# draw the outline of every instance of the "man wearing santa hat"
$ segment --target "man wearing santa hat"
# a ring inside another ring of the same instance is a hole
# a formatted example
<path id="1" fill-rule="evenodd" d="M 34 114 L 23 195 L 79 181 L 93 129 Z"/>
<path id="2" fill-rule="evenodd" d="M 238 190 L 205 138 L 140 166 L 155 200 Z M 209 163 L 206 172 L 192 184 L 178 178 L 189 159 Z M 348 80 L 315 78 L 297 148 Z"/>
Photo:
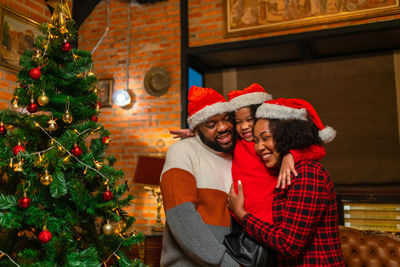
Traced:
<path id="1" fill-rule="evenodd" d="M 161 260 L 161 266 L 228 266 L 232 267 L 239 266 L 228 254 L 223 244 L 224 237 L 230 230 L 230 216 L 226 201 L 232 180 L 231 170 L 232 160 L 232 153 L 235 143 L 234 126 L 231 114 L 233 107 L 219 93 L 212 89 L 193 86 L 189 91 L 188 124 L 196 135 L 177 142 L 169 148 L 162 173 L 160 186 L 162 191 L 164 208 L 166 213 L 166 227 L 164 233 Z"/>

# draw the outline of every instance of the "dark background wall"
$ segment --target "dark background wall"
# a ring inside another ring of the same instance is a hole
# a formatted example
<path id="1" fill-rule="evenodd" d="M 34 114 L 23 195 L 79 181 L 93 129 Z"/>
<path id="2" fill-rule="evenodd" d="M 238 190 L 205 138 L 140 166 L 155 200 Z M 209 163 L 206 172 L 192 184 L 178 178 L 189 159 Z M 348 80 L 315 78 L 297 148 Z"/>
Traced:
<path id="1" fill-rule="evenodd" d="M 337 138 L 331 143 L 325 146 L 327 150 L 327 155 L 323 162 L 337 185 L 366 184 L 385 184 L 398 183 L 400 176 L 397 168 L 400 164 L 399 128 L 397 114 L 394 53 L 377 54 L 337 58 L 320 61 L 266 65 L 256 66 L 236 69 L 237 88 L 228 88 L 223 86 L 230 83 L 226 81 L 227 73 L 215 71 L 207 74 L 205 79 L 206 85 L 221 90 L 225 95 L 232 89 L 239 89 L 244 88 L 254 82 L 259 83 L 276 98 L 280 97 L 291 98 L 300 98 L 308 101 L 313 104 L 324 124 L 332 126 L 338 133 Z M 228 69 L 228 76 L 232 74 L 232 69 Z"/>

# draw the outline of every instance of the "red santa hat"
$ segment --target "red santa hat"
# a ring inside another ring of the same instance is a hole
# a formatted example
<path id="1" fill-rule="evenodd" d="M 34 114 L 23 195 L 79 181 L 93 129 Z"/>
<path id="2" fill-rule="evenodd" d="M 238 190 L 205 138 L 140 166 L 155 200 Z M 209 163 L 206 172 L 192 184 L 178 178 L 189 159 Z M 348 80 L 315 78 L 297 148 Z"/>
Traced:
<path id="1" fill-rule="evenodd" d="M 281 98 L 273 100 L 269 100 L 265 102 L 257 109 L 256 116 L 257 118 L 276 119 L 288 119 L 307 120 L 307 115 L 312 120 L 319 130 L 319 136 L 324 143 L 330 142 L 335 138 L 336 134 L 335 130 L 329 126 L 324 126 L 321 121 L 317 113 L 311 104 L 303 100 L 299 99 L 288 99 Z"/>
<path id="2" fill-rule="evenodd" d="M 192 86 L 189 91 L 188 98 L 189 102 L 188 107 L 188 111 L 189 115 L 187 121 L 191 129 L 193 129 L 200 124 L 204 122 L 209 118 L 215 115 L 233 111 L 234 109 L 230 104 L 230 103 L 226 101 L 224 97 L 216 91 L 210 88 L 206 88 L 194 86 Z"/>
<path id="3" fill-rule="evenodd" d="M 235 110 L 252 105 L 257 104 L 261 104 L 265 101 L 270 100 L 272 99 L 272 95 L 268 94 L 264 88 L 260 85 L 256 83 L 253 83 L 253 84 L 246 88 L 242 90 L 235 90 L 228 93 L 229 101 L 234 108 Z"/>

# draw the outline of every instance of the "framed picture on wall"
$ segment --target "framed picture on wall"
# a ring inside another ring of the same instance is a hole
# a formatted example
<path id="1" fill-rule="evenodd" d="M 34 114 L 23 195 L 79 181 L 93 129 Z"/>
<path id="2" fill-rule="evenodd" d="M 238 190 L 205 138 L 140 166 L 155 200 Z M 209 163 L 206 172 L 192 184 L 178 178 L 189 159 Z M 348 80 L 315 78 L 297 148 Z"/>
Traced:
<path id="1" fill-rule="evenodd" d="M 399 0 L 224 0 L 224 5 L 225 37 L 240 36 L 259 33 L 268 32 L 326 24 L 365 19 L 400 13 Z"/>
<path id="2" fill-rule="evenodd" d="M 99 101 L 102 105 L 102 107 L 111 107 L 112 104 L 111 99 L 113 88 L 113 79 L 99 79 L 98 83 L 99 97 Z"/>
<path id="3" fill-rule="evenodd" d="M 39 23 L 15 11 L 4 6 L 1 6 L 1 11 L 0 40 L 1 44 L 0 57 L 0 66 L 8 70 L 17 72 L 21 69 L 19 62 L 21 56 L 26 49 L 33 47 L 36 37 L 44 34 L 39 29 Z"/>

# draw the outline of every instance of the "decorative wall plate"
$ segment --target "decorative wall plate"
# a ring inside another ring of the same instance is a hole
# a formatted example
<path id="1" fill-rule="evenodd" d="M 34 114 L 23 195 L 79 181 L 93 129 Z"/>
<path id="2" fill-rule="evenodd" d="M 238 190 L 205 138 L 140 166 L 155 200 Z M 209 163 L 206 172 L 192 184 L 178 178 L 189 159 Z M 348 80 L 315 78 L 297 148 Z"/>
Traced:
<path id="1" fill-rule="evenodd" d="M 144 86 L 146 90 L 150 95 L 155 96 L 160 96 L 166 93 L 168 90 L 170 86 L 170 77 L 169 73 L 165 68 L 161 67 L 152 67 L 146 74 L 144 80 Z"/>

